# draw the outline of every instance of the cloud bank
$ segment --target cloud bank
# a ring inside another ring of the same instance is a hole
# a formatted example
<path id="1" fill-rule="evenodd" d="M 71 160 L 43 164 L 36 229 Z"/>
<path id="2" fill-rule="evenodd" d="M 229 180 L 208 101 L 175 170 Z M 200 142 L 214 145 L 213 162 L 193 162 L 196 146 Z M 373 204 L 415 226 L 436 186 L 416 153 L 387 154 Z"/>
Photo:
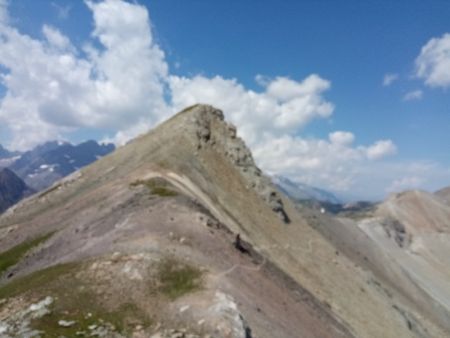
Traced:
<path id="1" fill-rule="evenodd" d="M 301 136 L 303 128 L 313 120 L 327 120 L 334 114 L 335 106 L 324 97 L 331 86 L 331 82 L 317 74 L 312 74 L 303 79 L 297 80 L 281 76 L 273 78 L 257 76 L 255 81 L 263 87 L 259 92 L 247 89 L 236 79 L 227 79 L 220 76 L 208 77 L 203 76 L 183 77 L 171 74 L 163 51 L 155 41 L 147 8 L 141 5 L 120 0 L 84 1 L 93 16 L 93 29 L 90 40 L 80 47 L 73 44 L 71 40 L 55 27 L 43 25 L 41 40 L 22 33 L 9 23 L 6 0 L 0 0 L 0 46 L 1 82 L 5 89 L 5 94 L 0 103 L 0 124 L 8 126 L 12 136 L 10 147 L 17 149 L 26 149 L 45 140 L 65 137 L 68 133 L 84 128 L 114 131 L 109 138 L 120 145 L 185 107 L 198 102 L 211 104 L 222 109 L 251 148 L 258 164 L 269 173 L 286 175 L 291 178 L 338 192 L 361 191 L 367 197 L 379 197 L 383 188 L 399 179 L 398 175 L 377 172 L 383 163 L 378 161 L 397 152 L 397 148 L 392 140 L 376 140 L 370 145 L 358 145 L 354 134 L 348 131 L 334 131 L 325 139 L 306 138 Z M 384 186 L 373 186 L 373 175 L 383 175 Z M 388 85 L 397 78 L 391 74 L 384 82 Z M 427 68 L 419 74 L 434 73 Z"/>
<path id="2" fill-rule="evenodd" d="M 420 53 L 415 62 L 416 68 L 416 76 L 424 80 L 426 85 L 430 87 L 437 87 L 446 88 L 450 86 L 450 33 L 445 33 L 442 37 L 430 39 L 422 48 Z"/>

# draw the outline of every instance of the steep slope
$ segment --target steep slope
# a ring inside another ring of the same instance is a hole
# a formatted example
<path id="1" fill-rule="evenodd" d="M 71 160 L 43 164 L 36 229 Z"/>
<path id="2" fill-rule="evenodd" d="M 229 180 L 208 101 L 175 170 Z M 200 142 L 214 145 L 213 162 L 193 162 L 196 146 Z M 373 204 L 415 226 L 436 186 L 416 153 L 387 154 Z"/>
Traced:
<path id="1" fill-rule="evenodd" d="M 377 215 L 381 216 L 383 220 L 382 225 L 388 237 L 392 237 L 397 245 L 394 249 L 403 248 L 402 255 L 396 254 L 398 261 L 416 283 L 440 305 L 446 309 L 448 318 L 450 318 L 450 262 L 448 258 L 450 254 L 450 206 L 443 203 L 435 196 L 429 193 L 421 191 L 410 191 L 392 196 L 378 208 Z M 378 233 L 377 238 L 382 238 Z"/>
<path id="2" fill-rule="evenodd" d="M 397 295 L 408 307 L 396 307 L 403 315 L 411 328 L 419 330 L 424 337 L 432 336 L 417 320 L 417 316 L 412 314 L 411 309 L 427 314 L 442 326 L 448 332 L 450 328 L 450 264 L 448 259 L 450 252 L 450 208 L 433 195 L 422 191 L 411 191 L 393 195 L 370 213 L 355 220 L 343 218 L 339 220 L 332 219 L 324 220 L 317 222 L 321 232 L 338 248 L 344 252 L 356 262 L 374 273 L 378 280 L 383 282 L 389 293 Z"/>
<path id="3" fill-rule="evenodd" d="M 220 337 L 442 337 L 449 336 L 426 312 L 420 312 L 364 266 L 337 251 L 335 245 L 322 236 L 305 216 L 297 212 L 289 200 L 280 195 L 271 183 L 254 164 L 251 154 L 236 134 L 235 128 L 224 121 L 222 112 L 209 106 L 198 105 L 185 110 L 145 135 L 65 179 L 34 198 L 23 201 L 0 218 L 0 247 L 11 250 L 19 243 L 47 234 L 53 234 L 44 244 L 40 244 L 4 273 L 4 283 L 9 282 L 0 292 L 9 297 L 6 302 L 7 312 L 27 316 L 22 303 L 57 297 L 68 292 L 63 289 L 65 275 L 53 277 L 49 287 L 44 287 L 35 280 L 44 280 L 48 270 L 41 269 L 63 263 L 78 262 L 77 272 L 71 272 L 78 281 L 89 281 L 93 289 L 82 283 L 79 287 L 95 293 L 88 298 L 94 298 L 111 312 L 131 303 L 136 312 L 151 319 L 150 323 L 142 320 L 132 330 L 153 333 L 180 326 L 197 335 L 208 333 Z M 164 262 L 171 259 L 169 266 L 186 266 L 180 270 L 185 275 L 202 275 L 200 288 L 191 280 L 183 285 L 194 286 L 193 291 L 178 295 L 180 288 L 170 288 Z M 69 320 L 76 315 L 56 301 L 57 310 Z M 29 279 L 23 282 L 22 276 L 40 270 L 46 273 Z M 36 286 L 30 296 L 23 284 Z M 241 234 L 242 242 L 232 246 L 237 234 Z M 14 325 L 8 316 L 4 321 L 8 329 Z M 24 290 L 27 297 L 17 298 Z M 80 289 L 71 289 L 74 297 Z"/>
<path id="4" fill-rule="evenodd" d="M 378 213 L 380 215 L 396 219 L 406 227 L 405 231 L 412 235 L 418 235 L 424 233 L 450 233 L 450 208 L 445 205 L 441 200 L 432 194 L 422 191 L 410 191 L 392 195 L 386 202 L 380 205 Z"/>
<path id="5" fill-rule="evenodd" d="M 6 168 L 0 170 L 0 213 L 1 213 L 11 206 L 13 205 L 23 198 L 31 194 L 32 190 L 26 186 L 26 184 L 16 175 L 10 170 Z"/>
<path id="6" fill-rule="evenodd" d="M 30 151 L 26 152 L 9 167 L 16 173 L 31 187 L 38 191 L 48 187 L 56 181 L 69 174 L 95 161 L 99 158 L 108 154 L 114 150 L 114 145 L 110 144 L 105 145 L 101 145 L 94 141 L 89 141 L 76 145 L 62 142 L 52 141 L 39 146 Z"/>
<path id="7" fill-rule="evenodd" d="M 442 200 L 448 205 L 450 205 L 450 187 L 446 187 L 436 192 L 435 195 Z"/>

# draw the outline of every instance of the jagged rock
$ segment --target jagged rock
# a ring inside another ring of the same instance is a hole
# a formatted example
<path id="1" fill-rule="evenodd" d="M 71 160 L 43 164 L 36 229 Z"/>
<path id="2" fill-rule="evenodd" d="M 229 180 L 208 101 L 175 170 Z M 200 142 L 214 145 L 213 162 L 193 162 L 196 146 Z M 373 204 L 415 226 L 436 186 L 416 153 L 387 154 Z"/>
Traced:
<path id="1" fill-rule="evenodd" d="M 262 172 L 256 165 L 251 152 L 243 140 L 236 135 L 236 127 L 226 122 L 222 111 L 211 106 L 207 105 L 198 105 L 192 108 L 198 141 L 197 147 L 199 150 L 208 147 L 212 147 L 221 152 L 237 167 L 248 182 L 248 184 L 268 205 L 285 223 L 289 223 L 290 219 L 284 209 L 283 202 L 271 180 L 266 176 Z"/>

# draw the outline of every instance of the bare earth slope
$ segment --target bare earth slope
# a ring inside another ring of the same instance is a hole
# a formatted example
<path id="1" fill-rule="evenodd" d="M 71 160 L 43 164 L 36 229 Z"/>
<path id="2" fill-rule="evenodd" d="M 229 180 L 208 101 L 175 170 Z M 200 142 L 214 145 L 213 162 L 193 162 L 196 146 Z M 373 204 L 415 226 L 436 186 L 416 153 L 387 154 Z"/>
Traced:
<path id="1" fill-rule="evenodd" d="M 440 190 L 435 193 L 436 197 L 437 196 L 441 199 L 448 205 L 450 205 L 450 187 L 446 187 L 446 188 Z"/>
<path id="2" fill-rule="evenodd" d="M 433 336 L 423 323 L 423 318 L 427 317 L 442 327 L 445 335 L 449 335 L 450 325 L 450 263 L 448 259 L 450 252 L 450 208 L 434 195 L 420 191 L 411 191 L 393 195 L 389 199 L 377 206 L 375 210 L 366 215 L 360 215 L 355 219 L 344 218 L 334 219 L 318 215 L 315 223 L 317 228 L 338 248 L 344 252 L 355 262 L 374 274 L 374 283 L 378 284 L 394 302 L 394 307 L 404 316 L 408 326 L 420 336 L 426 337 Z"/>
<path id="3" fill-rule="evenodd" d="M 18 262 L 4 266 L 0 296 L 0 332 L 12 336 L 18 332 L 43 331 L 61 335 L 73 329 L 86 334 L 100 327 L 112 336 L 171 337 L 179 329 L 181 336 L 200 337 L 206 334 L 221 337 L 445 337 L 448 333 L 435 318 L 424 312 L 382 280 L 363 264 L 355 264 L 351 252 L 340 254 L 335 243 L 329 240 L 284 198 L 254 164 L 251 154 L 236 134 L 235 128 L 224 122 L 222 113 L 210 106 L 198 105 L 185 110 L 150 132 L 58 183 L 40 195 L 23 201 L 0 217 L 0 264 L 10 249 L 18 251 L 17 245 L 46 234 L 49 236 L 26 251 Z M 46 306 L 51 313 L 38 315 L 30 310 Z M 238 232 L 243 240 L 238 250 L 232 245 Z M 18 325 L 21 320 L 29 325 Z"/>

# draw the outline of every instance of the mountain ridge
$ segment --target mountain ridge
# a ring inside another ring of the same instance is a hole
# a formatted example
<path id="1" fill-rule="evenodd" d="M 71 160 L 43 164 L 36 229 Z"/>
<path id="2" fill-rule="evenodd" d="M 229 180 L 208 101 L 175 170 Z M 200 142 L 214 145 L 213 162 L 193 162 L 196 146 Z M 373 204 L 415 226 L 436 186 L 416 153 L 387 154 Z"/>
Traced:
<path id="1" fill-rule="evenodd" d="M 445 337 L 445 332 L 428 313 L 421 312 L 370 270 L 342 252 L 317 229 L 322 224 L 333 224 L 327 215 L 312 214 L 310 218 L 299 212 L 287 197 L 277 191 L 256 166 L 248 150 L 236 136 L 235 128 L 224 121 L 222 112 L 210 106 L 198 105 L 183 111 L 151 131 L 55 184 L 35 197 L 23 201 L 0 217 L 0 245 L 8 250 L 29 237 L 56 232 L 44 245 L 9 270 L 14 276 L 11 283 L 21 276 L 56 264 L 89 260 L 91 264 L 78 272 L 89 274 L 96 286 L 104 275 L 116 276 L 114 291 L 107 296 L 117 302 L 132 301 L 144 307 L 138 298 L 129 300 L 148 278 L 146 266 L 170 253 L 174 259 L 205 267 L 204 289 L 172 301 L 159 299 L 159 320 L 166 329 L 175 324 L 174 316 L 191 330 L 196 330 L 196 323 L 203 320 L 205 328 L 217 327 L 216 320 L 228 329 L 237 328 L 235 337 L 250 337 L 245 333 L 249 327 L 254 337 L 298 337 L 299 329 L 305 337 L 423 337 L 423 331 L 434 337 Z M 223 314 L 210 310 L 212 317 L 203 317 L 202 303 L 210 309 L 218 309 L 225 299 L 234 309 L 232 313 L 245 321 L 230 322 Z M 126 285 L 121 282 L 126 277 Z"/>
<path id="2" fill-rule="evenodd" d="M 317 201 L 330 203 L 335 204 L 341 204 L 341 201 L 332 193 L 328 191 L 302 183 L 293 181 L 285 177 L 278 175 L 273 175 L 272 178 L 277 186 L 288 196 L 300 201 L 307 200 L 313 200 Z"/>
<path id="3" fill-rule="evenodd" d="M 9 167 L 31 187 L 38 191 L 48 187 L 56 181 L 80 168 L 93 162 L 98 158 L 107 154 L 114 150 L 113 144 L 101 145 L 91 140 L 75 145 L 67 142 L 51 141 L 38 146 L 31 150 L 23 153 L 19 158 L 12 163 Z"/>

